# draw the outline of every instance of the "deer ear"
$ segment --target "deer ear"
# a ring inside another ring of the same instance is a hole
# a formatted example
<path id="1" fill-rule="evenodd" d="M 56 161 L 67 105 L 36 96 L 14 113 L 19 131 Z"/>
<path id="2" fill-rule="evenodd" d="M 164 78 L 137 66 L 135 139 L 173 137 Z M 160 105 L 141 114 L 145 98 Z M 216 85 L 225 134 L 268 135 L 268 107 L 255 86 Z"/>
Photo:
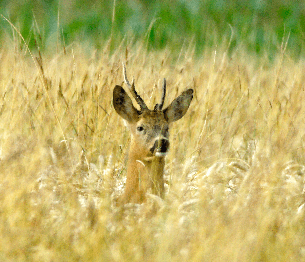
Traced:
<path id="1" fill-rule="evenodd" d="M 184 116 L 188 109 L 192 100 L 193 96 L 193 89 L 189 89 L 185 91 L 172 102 L 167 108 L 163 110 L 165 118 L 166 118 L 168 122 L 172 122 L 176 121 L 180 119 Z"/>
<path id="2" fill-rule="evenodd" d="M 135 122 L 138 120 L 139 116 L 138 110 L 134 107 L 132 101 L 128 95 L 125 91 L 121 86 L 116 85 L 113 91 L 113 104 L 116 111 L 121 117 L 129 122 Z"/>

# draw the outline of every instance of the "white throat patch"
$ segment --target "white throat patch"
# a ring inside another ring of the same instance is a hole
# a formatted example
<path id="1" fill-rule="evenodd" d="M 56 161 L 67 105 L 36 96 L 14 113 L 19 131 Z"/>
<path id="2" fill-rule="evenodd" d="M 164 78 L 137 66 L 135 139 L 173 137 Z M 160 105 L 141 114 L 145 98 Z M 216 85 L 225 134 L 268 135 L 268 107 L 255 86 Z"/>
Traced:
<path id="1" fill-rule="evenodd" d="M 157 152 L 156 151 L 155 156 L 160 157 L 166 156 L 168 153 L 169 152 Z"/>

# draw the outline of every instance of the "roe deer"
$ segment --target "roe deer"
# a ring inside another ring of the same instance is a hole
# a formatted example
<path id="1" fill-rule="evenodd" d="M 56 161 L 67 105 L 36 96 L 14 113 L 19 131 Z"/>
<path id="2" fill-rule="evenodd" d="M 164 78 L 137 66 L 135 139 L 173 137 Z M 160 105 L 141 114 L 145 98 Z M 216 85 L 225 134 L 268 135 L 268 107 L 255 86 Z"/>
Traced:
<path id="1" fill-rule="evenodd" d="M 140 107 L 138 111 L 133 105 L 132 101 L 125 91 L 121 86 L 116 85 L 113 91 L 113 104 L 116 111 L 123 119 L 127 121 L 131 134 L 131 141 L 128 158 L 127 171 L 127 177 L 125 191 L 120 201 L 122 204 L 130 202 L 135 203 L 141 203 L 145 201 L 145 194 L 150 188 L 152 193 L 164 198 L 164 180 L 163 176 L 164 166 L 164 158 L 168 152 L 169 146 L 169 124 L 182 118 L 187 111 L 193 97 L 193 90 L 189 89 L 185 91 L 170 104 L 167 108 L 162 110 L 166 93 L 166 81 L 164 78 L 163 88 L 163 92 L 160 104 L 155 105 L 154 110 L 150 110 L 142 99 L 137 93 L 135 89 L 134 81 L 130 84 L 126 75 L 126 69 L 123 63 L 123 70 L 124 80 L 128 87 L 132 95 Z"/>

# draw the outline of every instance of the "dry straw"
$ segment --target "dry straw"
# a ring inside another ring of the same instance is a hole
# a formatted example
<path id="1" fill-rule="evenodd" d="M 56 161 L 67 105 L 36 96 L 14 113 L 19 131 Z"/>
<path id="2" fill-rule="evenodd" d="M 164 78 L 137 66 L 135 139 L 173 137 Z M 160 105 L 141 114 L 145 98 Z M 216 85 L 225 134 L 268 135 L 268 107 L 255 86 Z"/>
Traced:
<path id="1" fill-rule="evenodd" d="M 185 48 L 181 52 L 179 63 L 172 59 L 170 50 L 149 53 L 140 48 L 122 47 L 111 55 L 106 49 L 90 59 L 83 54 L 83 50 L 75 44 L 53 57 L 48 58 L 41 53 L 40 63 L 30 59 L 18 48 L 2 47 L 0 51 L 1 62 L 0 75 L 0 136 L 1 159 L 0 178 L 0 258 L 5 261 L 194 261 L 304 261 L 304 125 L 304 63 L 293 61 L 283 52 L 271 66 L 266 60 L 248 56 L 240 50 L 229 58 L 220 47 L 216 51 L 203 53 L 203 59 L 195 60 Z M 188 87 L 195 90 L 194 99 L 187 115 L 171 127 L 171 148 L 165 164 L 166 190 L 164 201 L 150 194 L 143 205 L 126 204 L 124 208 L 114 206 L 114 199 L 122 194 L 125 181 L 129 133 L 112 106 L 112 92 L 115 85 L 123 83 L 121 63 L 126 61 L 134 74 L 137 87 L 150 108 L 159 98 L 159 91 L 152 88 L 165 76 L 169 90 L 165 105 Z"/>

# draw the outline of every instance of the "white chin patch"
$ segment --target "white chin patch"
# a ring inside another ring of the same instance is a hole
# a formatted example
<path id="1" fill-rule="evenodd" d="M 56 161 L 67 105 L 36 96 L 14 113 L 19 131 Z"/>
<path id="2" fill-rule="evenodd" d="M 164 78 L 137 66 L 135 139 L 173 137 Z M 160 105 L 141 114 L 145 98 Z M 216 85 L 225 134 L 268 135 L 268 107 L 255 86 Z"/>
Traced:
<path id="1" fill-rule="evenodd" d="M 160 157 L 166 156 L 167 154 L 167 152 L 157 152 L 156 151 L 155 156 Z"/>
<path id="2" fill-rule="evenodd" d="M 128 122 L 124 119 L 123 118 L 123 122 L 126 127 L 128 127 Z"/>

